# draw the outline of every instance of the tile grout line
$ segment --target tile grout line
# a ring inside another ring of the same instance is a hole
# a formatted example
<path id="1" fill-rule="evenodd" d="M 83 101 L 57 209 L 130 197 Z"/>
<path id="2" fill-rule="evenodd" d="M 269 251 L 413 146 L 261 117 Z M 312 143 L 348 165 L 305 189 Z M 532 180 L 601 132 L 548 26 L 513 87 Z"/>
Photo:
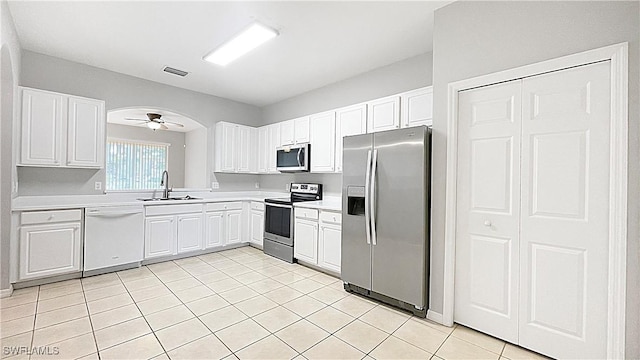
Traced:
<path id="1" fill-rule="evenodd" d="M 154 356 L 150 358 L 154 358 L 163 354 L 167 354 L 168 355 L 166 350 L 163 345 L 160 341 L 150 325 L 147 320 L 137 303 L 127 288 L 125 283 L 122 278 L 118 272 L 115 273 L 123 284 L 129 296 L 140 313 L 141 316 L 149 328 L 149 329 L 154 336 L 164 353 L 154 355 Z M 145 334 L 140 336 L 129 339 L 121 343 L 108 347 L 102 350 L 110 349 L 114 347 L 131 341 L 148 335 L 150 334 Z M 143 267 L 149 271 L 153 274 L 153 272 L 145 265 L 143 265 L 138 268 L 139 269 Z M 130 319 L 126 321 L 130 321 Z"/>
<path id="2" fill-rule="evenodd" d="M 93 325 L 93 321 L 90 314 L 87 300 L 86 299 L 86 295 L 84 291 L 84 285 L 82 281 L 80 281 L 84 299 L 85 299 L 85 305 L 87 312 L 87 316 L 89 320 L 92 332 L 92 335 L 97 355 L 99 360 L 101 359 L 101 354 L 100 356 L 99 348 L 97 343 L 97 339 L 95 334 L 95 330 Z"/>

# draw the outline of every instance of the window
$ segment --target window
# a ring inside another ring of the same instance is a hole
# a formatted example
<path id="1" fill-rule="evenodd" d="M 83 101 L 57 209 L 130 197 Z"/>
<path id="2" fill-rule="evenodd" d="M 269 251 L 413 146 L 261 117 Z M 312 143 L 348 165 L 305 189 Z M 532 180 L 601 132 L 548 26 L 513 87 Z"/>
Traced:
<path id="1" fill-rule="evenodd" d="M 107 169 L 106 186 L 106 190 L 135 190 L 154 189 L 159 188 L 163 171 L 168 168 L 168 144 L 143 142 L 134 140 L 108 139 L 107 146 L 106 169 Z"/>

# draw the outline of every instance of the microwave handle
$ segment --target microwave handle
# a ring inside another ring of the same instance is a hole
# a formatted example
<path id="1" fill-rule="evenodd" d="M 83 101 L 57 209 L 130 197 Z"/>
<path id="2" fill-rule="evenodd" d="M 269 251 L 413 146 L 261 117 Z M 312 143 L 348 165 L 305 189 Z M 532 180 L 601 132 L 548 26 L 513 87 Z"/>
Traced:
<path id="1" fill-rule="evenodd" d="M 302 166 L 301 162 L 300 157 L 302 150 L 302 148 L 300 148 L 298 149 L 297 158 L 298 166 L 300 167 Z"/>

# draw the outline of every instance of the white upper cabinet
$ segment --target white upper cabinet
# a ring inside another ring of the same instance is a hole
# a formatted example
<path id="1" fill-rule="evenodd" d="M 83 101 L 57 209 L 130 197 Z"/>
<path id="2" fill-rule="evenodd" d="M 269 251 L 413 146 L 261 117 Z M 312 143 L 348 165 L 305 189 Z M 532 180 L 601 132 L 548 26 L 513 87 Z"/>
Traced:
<path id="1" fill-rule="evenodd" d="M 294 120 L 288 120 L 280 123 L 280 145 L 283 146 L 289 145 L 293 145 L 295 140 L 294 141 L 295 135 Z"/>
<path id="2" fill-rule="evenodd" d="M 216 124 L 215 135 L 215 164 L 214 171 L 218 172 L 241 173 L 252 173 L 257 172 L 258 164 L 256 157 L 258 150 L 258 139 L 257 129 L 251 127 L 225 122 L 220 122 Z"/>
<path id="3" fill-rule="evenodd" d="M 257 169 L 258 173 L 267 173 L 269 165 L 269 137 L 269 130 L 268 126 L 263 126 L 258 129 L 258 149 L 257 154 L 258 162 Z"/>
<path id="4" fill-rule="evenodd" d="M 105 112 L 104 101 L 71 96 L 63 94 L 35 89 L 22 88 L 22 114 L 21 153 L 19 165 L 32 166 L 59 167 L 103 168 L 104 164 L 105 140 Z"/>
<path id="5" fill-rule="evenodd" d="M 367 103 L 368 109 L 367 120 L 369 134 L 370 133 L 381 131 L 396 129 L 400 127 L 400 96 L 396 95 L 371 101 Z"/>
<path id="6" fill-rule="evenodd" d="M 237 150 L 236 139 L 236 130 L 239 125 L 223 122 L 216 123 L 215 136 L 215 172 L 236 172 L 236 154 Z"/>
<path id="7" fill-rule="evenodd" d="M 310 143 L 310 116 L 306 116 L 302 117 L 293 120 L 294 122 L 294 141 L 296 144 L 305 143 Z"/>
<path id="8" fill-rule="evenodd" d="M 256 157 L 257 145 L 257 129 L 246 126 L 238 126 L 236 136 L 237 172 L 242 173 L 249 173 L 257 171 Z"/>
<path id="9" fill-rule="evenodd" d="M 367 108 L 365 103 L 358 105 L 347 107 L 336 110 L 336 143 L 335 172 L 342 172 L 342 160 L 343 138 L 346 136 L 359 135 L 367 132 Z"/>
<path id="10" fill-rule="evenodd" d="M 90 99 L 75 97 L 68 97 L 68 130 L 67 128 L 68 140 L 67 165 L 75 167 L 100 167 L 104 164 L 105 148 L 105 113 L 104 102 Z"/>
<path id="11" fill-rule="evenodd" d="M 334 172 L 335 164 L 335 120 L 336 113 L 332 111 L 310 116 L 310 127 L 311 161 L 310 159 L 311 172 Z"/>
<path id="12" fill-rule="evenodd" d="M 432 126 L 433 98 L 433 91 L 431 86 L 419 89 L 418 89 L 401 94 L 401 121 L 402 127 L 409 127 L 423 125 Z"/>
<path id="13" fill-rule="evenodd" d="M 309 116 L 304 116 L 296 119 L 280 122 L 280 142 L 281 146 L 293 145 L 295 144 L 308 143 L 310 140 L 310 131 Z"/>
<path id="14" fill-rule="evenodd" d="M 279 123 L 269 125 L 269 145 L 266 150 L 268 159 L 267 173 L 278 173 L 277 169 L 276 158 L 276 149 L 281 145 L 280 132 L 281 124 Z"/>

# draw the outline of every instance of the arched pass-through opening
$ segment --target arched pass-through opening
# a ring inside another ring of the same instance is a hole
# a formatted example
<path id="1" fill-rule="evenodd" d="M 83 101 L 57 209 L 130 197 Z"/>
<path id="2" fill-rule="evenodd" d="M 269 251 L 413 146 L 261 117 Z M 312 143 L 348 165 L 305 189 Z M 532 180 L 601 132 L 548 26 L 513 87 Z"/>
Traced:
<path id="1" fill-rule="evenodd" d="M 146 143 L 157 143 L 168 144 L 168 169 L 170 176 L 170 187 L 177 188 L 202 189 L 207 188 L 209 171 L 208 167 L 209 161 L 209 137 L 210 131 L 198 121 L 190 117 L 169 109 L 145 106 L 114 109 L 107 111 L 107 141 L 116 139 Z"/>

